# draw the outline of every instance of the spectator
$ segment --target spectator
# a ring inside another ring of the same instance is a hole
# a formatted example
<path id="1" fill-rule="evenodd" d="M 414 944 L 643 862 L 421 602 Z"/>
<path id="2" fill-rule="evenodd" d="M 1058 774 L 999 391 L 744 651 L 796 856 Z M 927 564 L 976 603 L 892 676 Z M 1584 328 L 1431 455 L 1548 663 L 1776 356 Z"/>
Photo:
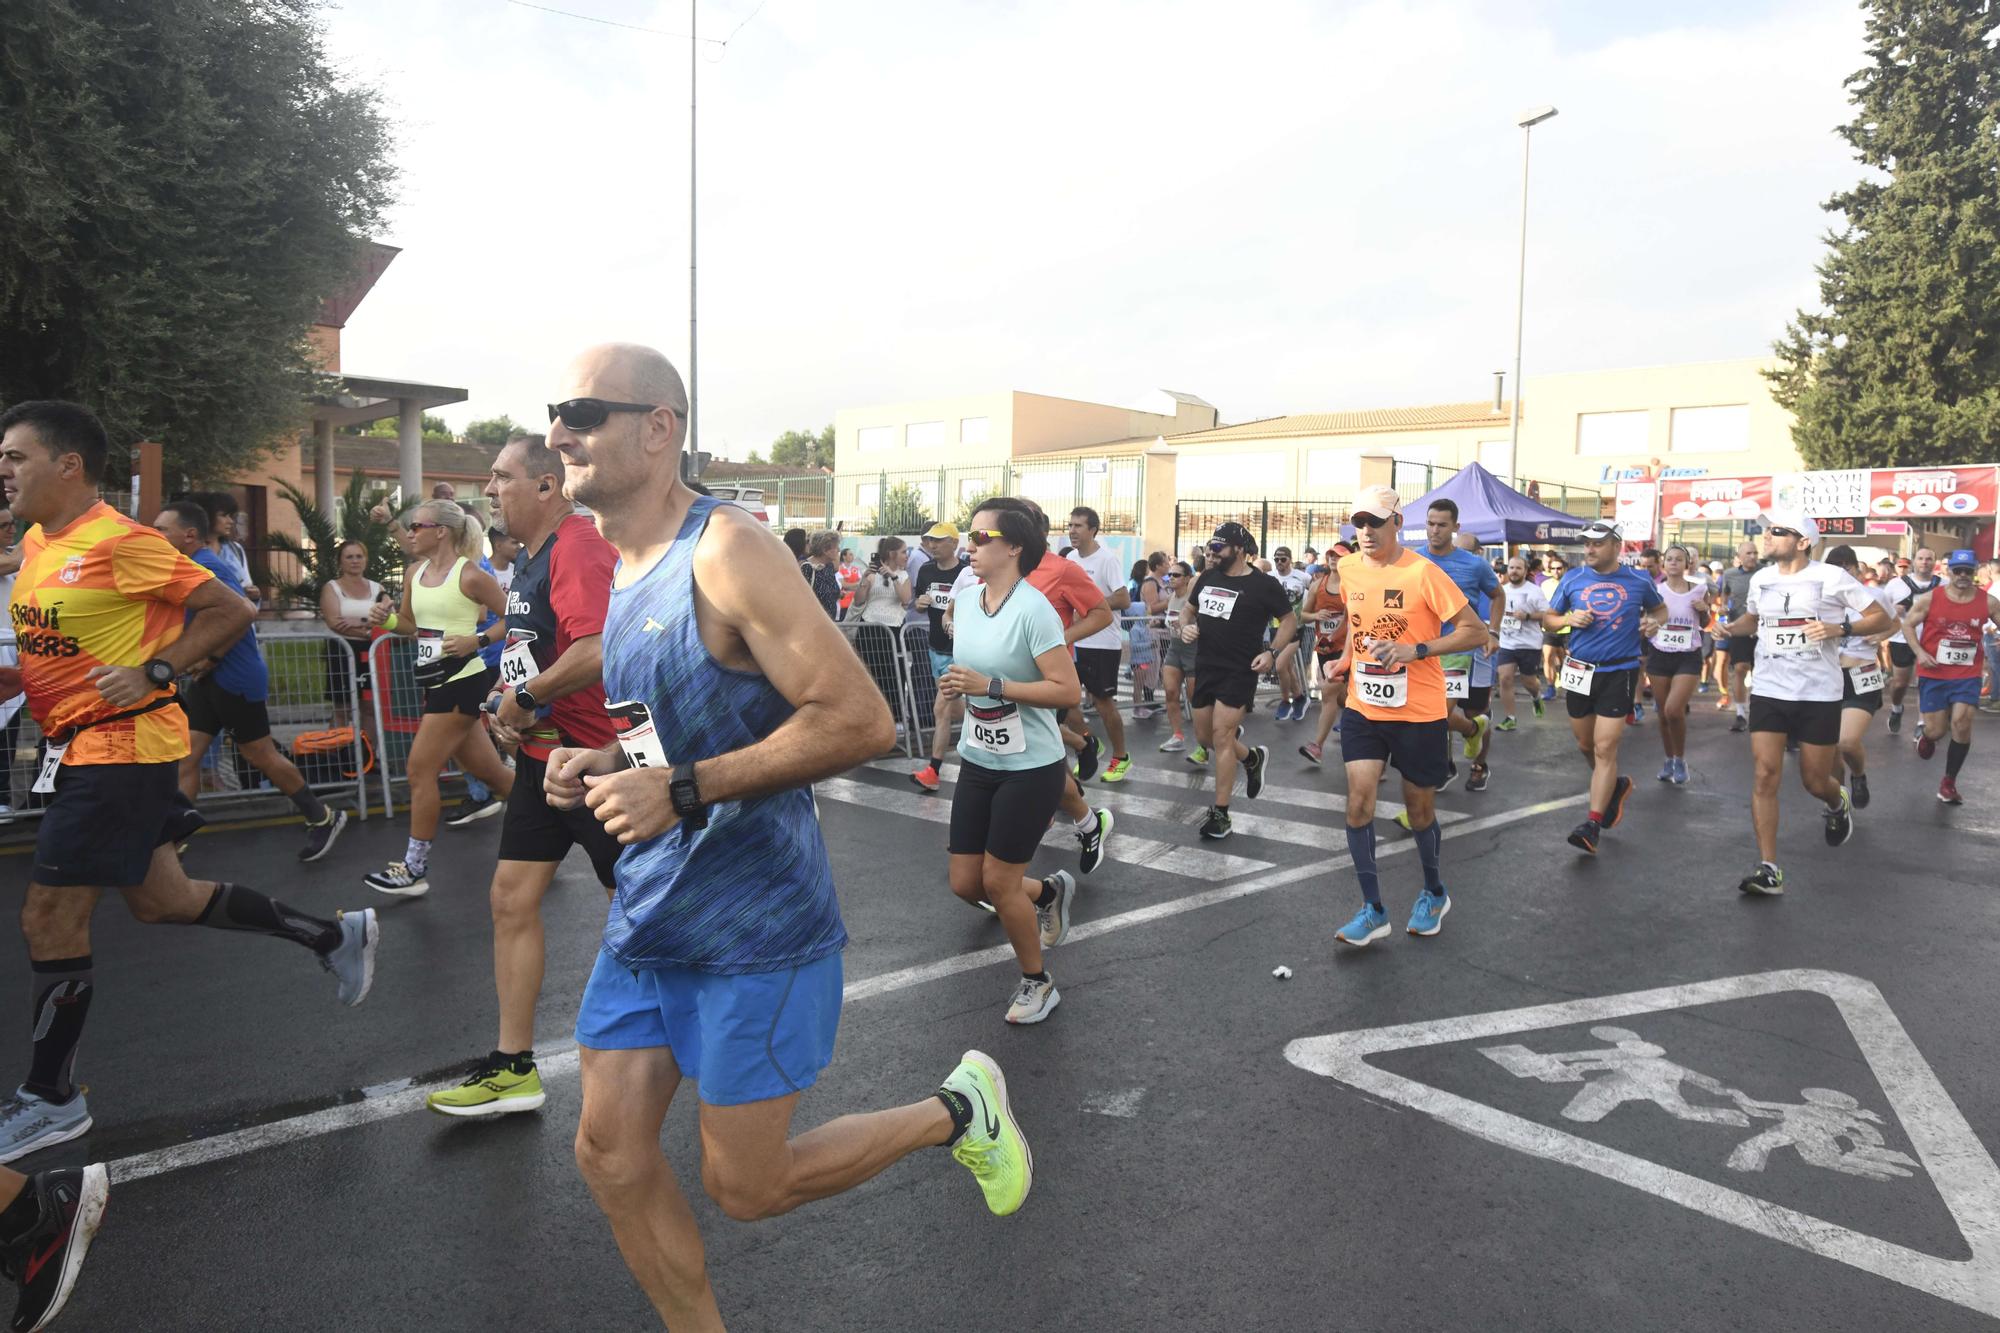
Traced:
<path id="1" fill-rule="evenodd" d="M 852 549 L 842 547 L 835 571 L 840 583 L 842 592 L 839 604 L 840 619 L 845 620 L 851 612 L 855 596 L 861 582 L 863 570 L 856 560 Z"/>
<path id="2" fill-rule="evenodd" d="M 807 557 L 807 533 L 803 528 L 791 527 L 783 535 L 783 540 L 796 562 L 804 562 Z"/>
<path id="3" fill-rule="evenodd" d="M 456 501 L 455 487 L 449 481 L 439 481 L 433 487 L 431 493 L 431 499 L 435 500 Z"/>
<path id="4" fill-rule="evenodd" d="M 380 583 L 366 577 L 369 555 L 366 545 L 355 538 L 342 542 L 337 553 L 338 575 L 323 585 L 320 596 L 320 618 L 339 639 L 326 643 L 328 693 L 333 709 L 332 725 L 337 728 L 349 725 L 348 662 L 360 690 L 368 689 L 370 677 L 369 648 L 371 641 L 370 618 L 374 604 L 386 595 Z"/>
<path id="5" fill-rule="evenodd" d="M 898 722 L 902 724 L 896 639 L 914 595 L 905 567 L 908 557 L 905 544 L 899 537 L 883 537 L 853 595 L 852 616 L 862 622 L 854 637 L 855 646 Z"/>
<path id="6" fill-rule="evenodd" d="M 812 535 L 810 540 L 801 539 L 802 550 L 801 571 L 811 586 L 816 597 L 831 619 L 839 619 L 842 602 L 841 584 L 836 569 L 839 535 L 829 530 L 822 530 Z"/>

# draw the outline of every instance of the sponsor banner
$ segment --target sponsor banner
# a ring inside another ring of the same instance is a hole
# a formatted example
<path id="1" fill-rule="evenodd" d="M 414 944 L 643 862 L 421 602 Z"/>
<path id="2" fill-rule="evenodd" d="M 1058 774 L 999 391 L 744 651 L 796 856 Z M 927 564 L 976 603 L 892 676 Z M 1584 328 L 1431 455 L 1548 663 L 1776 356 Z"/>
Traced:
<path id="1" fill-rule="evenodd" d="M 1883 536 L 1906 537 L 1910 534 L 1910 525 L 1907 521 L 1893 520 L 1872 520 L 1867 521 L 1866 530 L 1868 536 Z"/>
<path id="2" fill-rule="evenodd" d="M 1774 504 L 1779 507 L 1796 507 L 1817 519 L 1823 515 L 1862 515 L 1868 513 L 1871 495 L 1871 471 L 1867 469 L 1843 470 L 1776 474 L 1773 480 Z"/>
<path id="3" fill-rule="evenodd" d="M 1996 499 L 2000 499 L 2000 477 L 1993 466 L 1913 469 L 1876 469 L 1872 474 L 1867 514 L 1877 518 L 1958 518 L 1996 513 Z"/>
<path id="4" fill-rule="evenodd" d="M 1615 488 L 1615 500 L 1614 519 L 1625 542 L 1649 544 L 1656 525 L 1658 489 L 1652 481 L 1620 481 Z"/>
<path id="5" fill-rule="evenodd" d="M 1661 482 L 1661 509 L 1667 517 L 1684 522 L 1705 520 L 1740 521 L 1754 519 L 1773 504 L 1773 477 L 1755 477 L 1679 479 Z"/>

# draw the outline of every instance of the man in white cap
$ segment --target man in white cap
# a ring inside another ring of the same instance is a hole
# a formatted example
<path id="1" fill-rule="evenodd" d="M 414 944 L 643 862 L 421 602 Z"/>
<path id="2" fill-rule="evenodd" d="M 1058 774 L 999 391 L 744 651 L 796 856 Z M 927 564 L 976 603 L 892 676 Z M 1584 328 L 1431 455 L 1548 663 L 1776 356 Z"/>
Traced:
<path id="1" fill-rule="evenodd" d="M 1815 521 L 1800 509 L 1779 509 L 1765 514 L 1767 565 L 1752 576 L 1743 614 L 1723 628 L 1728 635 L 1755 635 L 1749 722 L 1755 769 L 1751 808 L 1761 862 L 1738 886 L 1746 894 L 1781 895 L 1785 877 L 1775 861 L 1779 815 L 1778 791 L 1788 741 L 1798 742 L 1801 785 L 1825 804 L 1825 840 L 1830 847 L 1845 844 L 1853 830 L 1852 801 L 1836 776 L 1842 690 L 1839 650 L 1842 639 L 1887 630 L 1892 620 L 1865 587 L 1835 567 L 1811 558 L 1820 534 Z"/>

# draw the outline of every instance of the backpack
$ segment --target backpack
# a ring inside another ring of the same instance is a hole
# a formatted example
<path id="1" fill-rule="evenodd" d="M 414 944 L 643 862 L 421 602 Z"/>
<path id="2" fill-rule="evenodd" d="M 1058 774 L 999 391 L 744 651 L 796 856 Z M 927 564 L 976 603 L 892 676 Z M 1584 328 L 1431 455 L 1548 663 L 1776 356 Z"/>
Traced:
<path id="1" fill-rule="evenodd" d="M 351 781 L 360 776 L 352 767 L 356 732 L 351 726 L 299 733 L 294 739 L 291 748 L 293 761 L 309 784 L 320 785 Z M 372 772 L 375 760 L 372 742 L 364 731 L 360 737 L 362 761 L 361 773 Z"/>

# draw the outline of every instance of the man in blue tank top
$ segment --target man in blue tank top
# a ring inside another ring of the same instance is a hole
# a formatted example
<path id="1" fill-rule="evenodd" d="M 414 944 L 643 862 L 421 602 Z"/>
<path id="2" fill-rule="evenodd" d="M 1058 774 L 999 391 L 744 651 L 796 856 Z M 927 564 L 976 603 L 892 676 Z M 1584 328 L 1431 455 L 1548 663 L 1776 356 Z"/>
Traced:
<path id="1" fill-rule="evenodd" d="M 619 558 L 602 637 L 603 680 L 618 739 L 602 749 L 556 747 L 547 758 L 545 788 L 550 806 L 588 809 L 623 846 L 603 945 L 577 1017 L 584 1102 L 577 1138 L 578 1161 L 631 1269 L 662 1318 L 677 1328 L 722 1328 L 715 1296 L 699 1263 L 700 1233 L 659 1145 L 662 1122 L 683 1077 L 699 1085 L 703 1184 L 724 1212 L 740 1220 L 769 1217 L 857 1186 L 921 1147 L 946 1146 L 976 1177 L 994 1213 L 1013 1213 L 1030 1188 L 1033 1161 L 1011 1112 L 999 1066 L 972 1050 L 931 1097 L 893 1109 L 843 1117 L 793 1138 L 789 1127 L 800 1096 L 831 1060 L 842 997 L 841 951 L 846 941 L 810 785 L 892 749 L 893 723 L 864 666 L 818 607 L 785 547 L 745 511 L 697 495 L 679 479 L 688 405 L 679 373 L 656 350 L 612 344 L 585 351 L 566 372 L 547 440 L 565 461 L 565 493 L 594 512 Z"/>

